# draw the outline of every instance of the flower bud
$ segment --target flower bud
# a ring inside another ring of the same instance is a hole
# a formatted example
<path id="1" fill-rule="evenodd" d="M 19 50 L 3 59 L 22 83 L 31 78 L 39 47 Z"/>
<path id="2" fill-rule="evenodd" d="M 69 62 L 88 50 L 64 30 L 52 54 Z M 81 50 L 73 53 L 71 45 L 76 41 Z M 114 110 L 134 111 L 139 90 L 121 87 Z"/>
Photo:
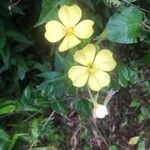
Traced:
<path id="1" fill-rule="evenodd" d="M 94 106 L 93 113 L 93 117 L 96 118 L 104 118 L 107 114 L 108 116 L 108 111 L 106 106 L 104 105 L 99 104 L 95 104 Z"/>

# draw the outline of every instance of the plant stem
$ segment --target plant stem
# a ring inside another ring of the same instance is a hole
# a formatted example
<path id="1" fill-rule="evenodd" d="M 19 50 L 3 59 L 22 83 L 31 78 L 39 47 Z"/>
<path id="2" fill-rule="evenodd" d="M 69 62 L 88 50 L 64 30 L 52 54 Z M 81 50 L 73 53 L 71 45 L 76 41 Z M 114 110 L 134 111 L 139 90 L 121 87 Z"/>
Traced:
<path id="1" fill-rule="evenodd" d="M 94 101 L 94 99 L 90 89 L 88 88 L 90 87 L 87 87 L 89 95 L 92 101 Z"/>

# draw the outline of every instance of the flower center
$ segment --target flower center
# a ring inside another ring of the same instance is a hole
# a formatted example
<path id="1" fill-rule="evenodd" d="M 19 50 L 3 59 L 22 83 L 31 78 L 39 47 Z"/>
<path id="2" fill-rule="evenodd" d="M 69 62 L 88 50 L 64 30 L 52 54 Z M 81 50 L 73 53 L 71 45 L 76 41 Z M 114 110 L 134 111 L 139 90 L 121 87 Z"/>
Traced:
<path id="1" fill-rule="evenodd" d="M 90 74 L 94 74 L 97 70 L 94 64 L 89 64 L 88 67 L 88 71 Z"/>
<path id="2" fill-rule="evenodd" d="M 74 31 L 73 27 L 68 27 L 70 28 L 66 28 L 65 33 L 68 37 L 69 36 L 73 34 L 74 32 Z"/>

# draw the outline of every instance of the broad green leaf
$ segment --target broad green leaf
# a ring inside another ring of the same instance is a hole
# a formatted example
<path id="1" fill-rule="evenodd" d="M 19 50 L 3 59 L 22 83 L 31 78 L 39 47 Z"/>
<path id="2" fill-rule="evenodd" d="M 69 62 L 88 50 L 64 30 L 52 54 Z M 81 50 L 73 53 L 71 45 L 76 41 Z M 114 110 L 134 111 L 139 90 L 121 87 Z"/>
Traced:
<path id="1" fill-rule="evenodd" d="M 131 7 L 122 7 L 113 15 L 110 18 L 102 35 L 105 33 L 106 39 L 107 39 L 114 42 L 121 43 L 129 44 L 133 43 L 137 43 L 139 39 L 140 40 L 143 40 L 144 36 L 145 36 L 141 29 L 141 24 L 143 20 L 144 14 L 142 11 L 134 7 L 130 6 Z"/>
<path id="2" fill-rule="evenodd" d="M 42 6 L 42 10 L 39 18 L 35 26 L 38 26 L 49 21 L 49 20 L 56 19 L 57 17 L 58 12 L 59 8 L 59 6 L 66 4 L 68 4 L 72 1 L 70 0 L 43 0 Z"/>
<path id="3" fill-rule="evenodd" d="M 55 60 L 54 64 L 57 71 L 61 71 L 60 72 L 68 69 L 69 66 L 70 68 L 70 61 L 69 61 L 71 58 L 71 56 L 68 58 L 61 57 L 63 56 L 58 52 L 56 50 L 55 56 Z"/>
<path id="4" fill-rule="evenodd" d="M 76 100 L 74 103 L 76 111 L 82 116 L 80 117 L 85 116 L 89 116 L 91 113 L 92 107 L 92 103 L 87 100 L 82 99 L 80 100 Z"/>
<path id="5" fill-rule="evenodd" d="M 2 108 L 0 108 L 0 115 L 5 114 L 11 113 L 15 111 L 16 110 L 16 106 L 14 105 L 9 105 L 7 106 L 6 106 Z"/>

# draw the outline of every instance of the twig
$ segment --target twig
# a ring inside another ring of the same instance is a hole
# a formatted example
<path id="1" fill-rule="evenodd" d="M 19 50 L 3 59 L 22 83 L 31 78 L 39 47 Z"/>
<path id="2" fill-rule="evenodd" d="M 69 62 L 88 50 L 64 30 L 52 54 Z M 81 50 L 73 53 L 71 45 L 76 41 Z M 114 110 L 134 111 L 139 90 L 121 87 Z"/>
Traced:
<path id="1" fill-rule="evenodd" d="M 52 118 L 55 112 L 54 110 L 46 120 L 43 126 L 42 125 L 42 130 L 41 128 L 40 135 L 41 133 L 45 127 Z M 30 146 L 28 150 L 32 150 L 33 146 L 35 146 L 36 142 L 33 142 Z"/>
<path id="2" fill-rule="evenodd" d="M 19 4 L 22 0 L 18 0 L 18 1 L 14 3 L 9 5 L 8 7 L 12 8 L 13 7 Z M 12 0 L 10 0 L 10 3 L 12 3 Z"/>
<path id="3" fill-rule="evenodd" d="M 42 127 L 41 131 L 39 132 L 42 132 L 48 123 L 49 121 L 53 119 L 53 114 L 54 116 L 55 111 L 53 111 L 46 120 L 43 126 Z"/>
<path id="4" fill-rule="evenodd" d="M 142 25 L 148 29 L 149 30 L 150 30 L 150 26 L 146 24 L 145 20 L 144 22 L 143 20 Z"/>
<path id="5" fill-rule="evenodd" d="M 34 141 L 30 146 L 28 150 L 32 150 L 33 146 L 35 146 L 36 143 Z"/>
<path id="6" fill-rule="evenodd" d="M 23 121 L 24 122 L 26 122 L 32 118 L 42 110 L 42 108 L 40 109 L 32 115 Z"/>
<path id="7" fill-rule="evenodd" d="M 73 145 L 73 146 L 72 150 L 74 150 L 76 148 L 77 142 L 77 135 L 80 130 L 81 130 L 82 126 L 79 124 L 77 128 L 73 134 L 71 138 L 71 145 Z"/>
<path id="8" fill-rule="evenodd" d="M 101 146 L 101 144 L 100 144 L 98 139 L 101 138 L 99 139 L 103 139 L 102 140 L 108 148 L 108 143 L 107 142 L 100 132 L 97 125 L 96 119 L 92 117 L 92 122 L 94 126 L 93 125 L 93 130 L 92 130 L 95 137 L 97 143 L 100 148 Z"/>

